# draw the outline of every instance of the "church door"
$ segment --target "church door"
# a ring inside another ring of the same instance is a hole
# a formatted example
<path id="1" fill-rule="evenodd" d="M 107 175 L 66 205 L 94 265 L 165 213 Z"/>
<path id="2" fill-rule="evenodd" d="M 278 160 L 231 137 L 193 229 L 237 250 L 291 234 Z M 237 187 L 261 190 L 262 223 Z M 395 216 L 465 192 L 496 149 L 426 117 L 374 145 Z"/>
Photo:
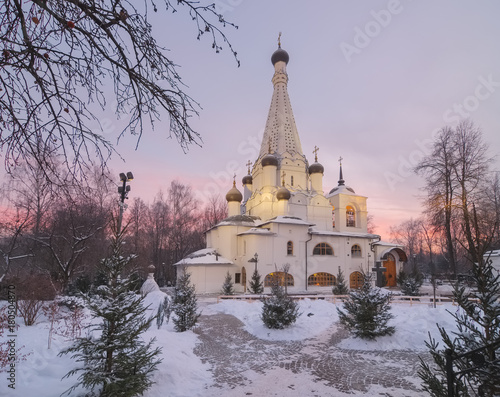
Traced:
<path id="1" fill-rule="evenodd" d="M 396 278 L 396 265 L 394 256 L 391 254 L 389 254 L 387 260 L 383 262 L 383 266 L 387 269 L 384 275 L 386 279 L 387 283 L 386 285 L 389 287 L 394 287 L 397 285 Z"/>
<path id="2" fill-rule="evenodd" d="M 362 274 L 362 273 L 356 271 L 350 274 L 350 289 L 358 289 L 362 287 L 364 282 L 364 278 Z"/>

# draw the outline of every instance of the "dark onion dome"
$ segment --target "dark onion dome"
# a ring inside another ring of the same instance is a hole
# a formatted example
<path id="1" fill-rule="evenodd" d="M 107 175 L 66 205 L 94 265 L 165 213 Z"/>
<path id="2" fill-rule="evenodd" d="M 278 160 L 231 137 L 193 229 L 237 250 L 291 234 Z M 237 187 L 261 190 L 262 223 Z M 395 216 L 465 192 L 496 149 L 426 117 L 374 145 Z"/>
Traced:
<path id="1" fill-rule="evenodd" d="M 278 61 L 282 61 L 288 64 L 289 60 L 289 56 L 287 52 L 280 47 L 272 54 L 271 61 L 274 66 Z"/>
<path id="2" fill-rule="evenodd" d="M 253 183 L 253 179 L 251 175 L 247 175 L 243 177 L 242 182 L 243 185 L 251 184 Z"/>
<path id="3" fill-rule="evenodd" d="M 241 202 L 243 198 L 243 197 L 241 193 L 236 187 L 234 183 L 233 184 L 233 188 L 232 188 L 227 192 L 226 197 L 227 202 Z"/>
<path id="4" fill-rule="evenodd" d="M 261 162 L 263 167 L 270 165 L 276 166 L 277 168 L 278 164 L 278 160 L 277 157 L 270 153 L 268 153 L 263 157 Z"/>
<path id="5" fill-rule="evenodd" d="M 291 198 L 291 194 L 290 191 L 283 186 L 281 186 L 278 190 L 276 196 L 277 199 L 280 200 L 288 200 Z"/>
<path id="6" fill-rule="evenodd" d="M 309 166 L 309 174 L 319 173 L 323 174 L 324 172 L 324 168 L 320 163 L 316 162 Z"/>

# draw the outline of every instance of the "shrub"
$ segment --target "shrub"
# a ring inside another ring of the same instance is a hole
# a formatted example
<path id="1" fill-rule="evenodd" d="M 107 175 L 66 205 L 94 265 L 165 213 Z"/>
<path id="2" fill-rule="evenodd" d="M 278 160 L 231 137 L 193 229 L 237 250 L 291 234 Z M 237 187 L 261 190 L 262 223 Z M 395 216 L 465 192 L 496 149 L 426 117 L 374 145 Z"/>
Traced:
<path id="1" fill-rule="evenodd" d="M 271 297 L 264 300 L 261 318 L 267 328 L 274 329 L 283 329 L 294 323 L 300 314 L 298 311 L 298 304 L 285 293 L 284 288 L 279 285 L 278 282 L 274 282 L 271 291 Z"/>

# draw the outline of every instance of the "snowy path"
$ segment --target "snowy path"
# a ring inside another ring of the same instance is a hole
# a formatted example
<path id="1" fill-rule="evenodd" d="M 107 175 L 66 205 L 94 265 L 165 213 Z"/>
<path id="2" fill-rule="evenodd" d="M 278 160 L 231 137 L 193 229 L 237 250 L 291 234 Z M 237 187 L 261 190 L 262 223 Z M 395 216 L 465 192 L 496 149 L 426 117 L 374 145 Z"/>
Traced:
<path id="1" fill-rule="evenodd" d="M 348 336 L 344 330 L 333 327 L 313 338 L 300 341 L 272 341 L 259 339 L 246 331 L 242 322 L 232 315 L 220 313 L 212 315 L 200 317 L 200 323 L 195 331 L 201 343 L 195 348 L 195 354 L 211 366 L 214 382 L 204 395 L 217 396 L 303 396 L 379 395 L 388 396 L 417 396 L 422 394 L 418 391 L 420 382 L 416 375 L 418 369 L 419 361 L 417 353 L 410 351 L 369 351 L 351 350 L 339 348 L 336 344 Z"/>

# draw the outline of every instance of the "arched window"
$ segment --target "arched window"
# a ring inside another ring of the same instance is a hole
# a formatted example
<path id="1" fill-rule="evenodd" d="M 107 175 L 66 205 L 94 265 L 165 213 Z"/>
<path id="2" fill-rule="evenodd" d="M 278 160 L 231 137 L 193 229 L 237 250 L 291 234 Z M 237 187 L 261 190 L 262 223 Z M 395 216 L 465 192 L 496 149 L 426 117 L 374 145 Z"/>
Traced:
<path id="1" fill-rule="evenodd" d="M 335 227 L 335 208 L 336 207 L 332 206 L 332 225 L 334 229 Z"/>
<path id="2" fill-rule="evenodd" d="M 333 286 L 336 284 L 336 280 L 335 276 L 329 273 L 321 272 L 319 273 L 315 273 L 308 277 L 308 285 L 311 286 Z"/>
<path id="3" fill-rule="evenodd" d="M 353 207 L 351 206 L 347 206 L 346 209 L 346 226 L 349 227 L 355 227 L 356 220 L 355 217 L 355 211 Z"/>
<path id="4" fill-rule="evenodd" d="M 357 244 L 354 244 L 351 248 L 351 256 L 354 257 L 361 257 L 362 255 L 361 247 Z"/>
<path id="5" fill-rule="evenodd" d="M 294 184 L 294 179 L 292 175 L 290 178 L 291 183 L 290 184 L 292 187 Z"/>
<path id="6" fill-rule="evenodd" d="M 350 288 L 353 289 L 357 289 L 361 288 L 364 282 L 364 278 L 362 273 L 358 272 L 352 272 L 350 276 Z"/>
<path id="7" fill-rule="evenodd" d="M 266 287 L 270 287 L 278 283 L 278 285 L 283 286 L 287 285 L 288 286 L 294 286 L 294 280 L 293 276 L 289 273 L 281 272 L 275 272 L 267 274 L 264 280 L 264 286 Z"/>
<path id="8" fill-rule="evenodd" d="M 293 255 L 293 243 L 292 241 L 288 241 L 287 244 L 287 255 Z"/>
<path id="9" fill-rule="evenodd" d="M 333 255 L 333 250 L 331 246 L 329 244 L 325 243 L 320 243 L 316 245 L 313 250 L 313 255 Z"/>

